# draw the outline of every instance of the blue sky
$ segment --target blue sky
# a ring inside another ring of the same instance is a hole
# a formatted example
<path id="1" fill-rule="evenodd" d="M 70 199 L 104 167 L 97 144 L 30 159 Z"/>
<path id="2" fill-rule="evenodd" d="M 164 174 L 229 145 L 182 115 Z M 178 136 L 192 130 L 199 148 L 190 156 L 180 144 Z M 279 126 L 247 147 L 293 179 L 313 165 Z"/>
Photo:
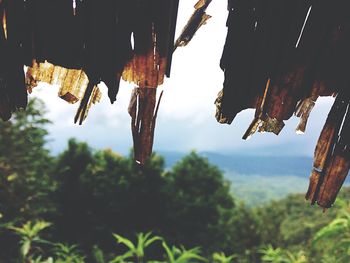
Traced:
<path id="1" fill-rule="evenodd" d="M 296 135 L 294 131 L 298 121 L 295 117 L 288 121 L 279 136 L 272 134 L 256 134 L 248 141 L 243 141 L 241 137 L 253 118 L 254 110 L 247 110 L 239 114 L 231 125 L 224 125 L 217 123 L 214 117 L 215 107 L 213 103 L 219 90 L 222 88 L 223 74 L 219 67 L 219 62 L 226 35 L 225 23 L 227 18 L 226 1 L 213 1 L 208 10 L 209 14 L 213 16 L 209 21 L 196 35 L 192 41 L 187 47 L 177 49 L 174 55 L 171 76 L 159 90 L 165 89 L 160 108 L 155 135 L 154 151 L 173 151 L 186 152 L 192 149 L 200 151 L 211 151 L 227 153 L 259 155 L 303 155 L 312 156 L 319 135 L 332 102 L 331 98 L 324 98 L 320 99 L 310 117 L 308 127 L 305 135 Z M 130 127 L 130 120 L 127 110 L 130 94 L 134 85 L 122 82 L 115 105 L 110 104 L 106 94 L 106 87 L 101 86 L 104 96 L 98 105 L 93 106 L 85 123 L 81 127 L 72 123 L 78 105 L 70 105 L 57 97 L 57 87 L 42 84 L 34 90 L 33 95 L 43 98 L 46 102 L 49 110 L 48 116 L 54 123 L 49 127 L 51 140 L 48 147 L 54 152 L 61 152 L 66 146 L 67 139 L 72 137 L 88 142 L 93 148 L 110 148 L 121 154 L 127 154 L 132 146 L 132 141 Z M 192 12 L 196 0 L 180 1 L 178 25 L 178 35 Z"/>

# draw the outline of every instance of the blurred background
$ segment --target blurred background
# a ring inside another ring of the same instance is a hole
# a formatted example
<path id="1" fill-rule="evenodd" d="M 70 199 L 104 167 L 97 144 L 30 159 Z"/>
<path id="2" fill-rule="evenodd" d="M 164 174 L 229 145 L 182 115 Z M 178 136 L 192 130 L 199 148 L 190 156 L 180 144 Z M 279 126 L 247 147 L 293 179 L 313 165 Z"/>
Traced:
<path id="1" fill-rule="evenodd" d="M 256 134 L 248 142 L 240 139 L 254 117 L 254 110 L 247 110 L 240 113 L 231 125 L 218 124 L 214 118 L 216 93 L 222 88 L 223 74 L 218 66 L 226 34 L 226 1 L 213 1 L 207 12 L 213 16 L 187 47 L 177 49 L 174 55 L 171 77 L 159 90 L 164 89 L 155 135 L 154 155 L 142 169 L 132 161 L 130 121 L 127 111 L 132 85 L 122 83 L 116 104 L 110 105 L 103 84 L 101 88 L 104 93 L 101 103 L 93 106 L 83 126 L 73 125 L 73 119 L 77 105 L 70 105 L 57 97 L 57 87 L 41 84 L 34 90 L 27 112 L 18 112 L 11 121 L 0 123 L 0 262 L 98 262 L 174 262 L 179 263 L 202 262 L 350 262 L 350 215 L 349 204 L 350 188 L 344 187 L 334 207 L 323 213 L 321 209 L 309 205 L 304 199 L 311 167 L 314 148 L 332 103 L 330 98 L 320 99 L 310 117 L 306 134 L 297 136 L 294 131 L 298 121 L 295 117 L 290 119 L 279 136 L 271 134 Z M 178 35 L 193 11 L 194 1 L 180 1 Z"/>

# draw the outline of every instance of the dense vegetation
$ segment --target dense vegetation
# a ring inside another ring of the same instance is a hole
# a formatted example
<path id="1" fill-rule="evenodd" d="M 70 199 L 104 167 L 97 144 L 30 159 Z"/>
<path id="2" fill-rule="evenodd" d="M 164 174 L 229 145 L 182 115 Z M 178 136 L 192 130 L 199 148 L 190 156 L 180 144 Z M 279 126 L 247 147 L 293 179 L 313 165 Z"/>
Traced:
<path id="1" fill-rule="evenodd" d="M 122 157 L 110 150 L 93 150 L 85 143 L 70 140 L 66 150 L 58 156 L 52 156 L 45 148 L 47 132 L 46 127 L 50 122 L 44 117 L 45 108 L 39 100 L 31 100 L 27 112 L 18 112 L 12 122 L 0 122 L 0 262 L 70 262 L 74 263 L 89 262 L 170 262 L 183 263 L 204 261 L 209 262 L 350 262 L 350 207 L 347 201 L 350 196 L 350 189 L 344 189 L 336 206 L 325 213 L 318 208 L 307 205 L 301 195 L 292 195 L 282 200 L 274 201 L 259 207 L 249 208 L 232 197 L 230 184 L 225 180 L 221 171 L 195 152 L 191 152 L 170 169 L 164 169 L 164 159 L 155 153 L 143 169 L 135 164 L 130 157 Z"/>

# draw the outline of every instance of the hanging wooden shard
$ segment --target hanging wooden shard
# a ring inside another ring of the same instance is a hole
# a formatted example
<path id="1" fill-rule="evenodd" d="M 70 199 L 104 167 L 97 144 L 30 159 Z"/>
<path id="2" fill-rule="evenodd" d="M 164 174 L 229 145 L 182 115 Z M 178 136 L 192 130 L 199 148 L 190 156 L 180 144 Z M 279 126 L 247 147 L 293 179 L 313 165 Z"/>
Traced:
<path id="1" fill-rule="evenodd" d="M 310 179 L 310 183 L 306 198 L 313 203 L 317 202 L 322 207 L 327 208 L 334 203 L 336 197 L 349 171 L 349 127 L 350 124 L 349 119 L 349 99 L 342 98 L 339 94 L 329 114 L 315 150 L 315 158 L 312 173 Z"/>
<path id="2" fill-rule="evenodd" d="M 134 146 L 134 158 L 139 164 L 144 164 L 152 152 L 155 124 L 161 96 L 160 97 L 158 103 L 156 103 L 156 88 L 163 83 L 165 74 L 169 77 L 170 73 L 170 65 L 173 48 L 176 20 L 178 5 L 178 0 L 165 1 L 163 0 L 154 0 L 152 1 L 142 1 L 133 9 L 135 19 L 131 23 L 129 30 L 133 34 L 134 42 L 134 46 L 131 53 L 131 58 L 125 66 L 122 76 L 124 80 L 135 83 L 137 85 L 132 94 L 129 109 L 129 113 L 131 117 L 131 124 Z"/>
<path id="3" fill-rule="evenodd" d="M 174 49 L 175 49 L 180 46 L 182 47 L 187 45 L 191 40 L 200 27 L 206 23 L 209 18 L 210 20 L 211 16 L 205 13 L 206 10 L 209 5 L 212 1 L 213 0 L 200 0 L 196 3 L 195 8 L 195 10 L 188 22 L 182 31 L 181 35 L 178 38 L 175 43 L 175 45 Z"/>
<path id="4" fill-rule="evenodd" d="M 12 112 L 19 108 L 25 108 L 27 101 L 26 89 L 30 93 L 41 81 L 59 86 L 59 97 L 70 103 L 80 102 L 74 121 L 82 125 L 92 104 L 99 102 L 102 94 L 97 86 L 102 80 L 106 85 L 111 103 L 115 102 L 119 87 L 120 79 L 135 83 L 139 90 L 132 95 L 137 97 L 136 111 L 130 111 L 131 117 L 141 123 L 137 132 L 133 129 L 135 157 L 139 163 L 144 163 L 152 151 L 155 115 L 156 88 L 163 83 L 165 75 L 170 77 L 170 71 L 178 6 L 178 0 L 142 0 L 136 1 L 124 0 L 82 1 L 68 0 L 32 0 L 20 1 L 0 0 L 0 16 L 1 20 L 0 37 L 0 117 L 5 120 L 10 118 Z M 27 66 L 26 79 L 24 80 L 23 64 Z"/>

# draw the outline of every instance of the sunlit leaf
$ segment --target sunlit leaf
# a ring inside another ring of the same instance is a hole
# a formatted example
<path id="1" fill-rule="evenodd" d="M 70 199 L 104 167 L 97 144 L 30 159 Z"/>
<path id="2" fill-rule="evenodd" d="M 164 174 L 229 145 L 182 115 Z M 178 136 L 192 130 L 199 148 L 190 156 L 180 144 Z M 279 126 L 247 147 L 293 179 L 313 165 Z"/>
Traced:
<path id="1" fill-rule="evenodd" d="M 119 244 L 122 244 L 129 248 L 130 250 L 135 251 L 136 249 L 133 243 L 129 240 L 128 239 L 116 234 L 113 234 L 114 238 L 116 239 Z"/>

